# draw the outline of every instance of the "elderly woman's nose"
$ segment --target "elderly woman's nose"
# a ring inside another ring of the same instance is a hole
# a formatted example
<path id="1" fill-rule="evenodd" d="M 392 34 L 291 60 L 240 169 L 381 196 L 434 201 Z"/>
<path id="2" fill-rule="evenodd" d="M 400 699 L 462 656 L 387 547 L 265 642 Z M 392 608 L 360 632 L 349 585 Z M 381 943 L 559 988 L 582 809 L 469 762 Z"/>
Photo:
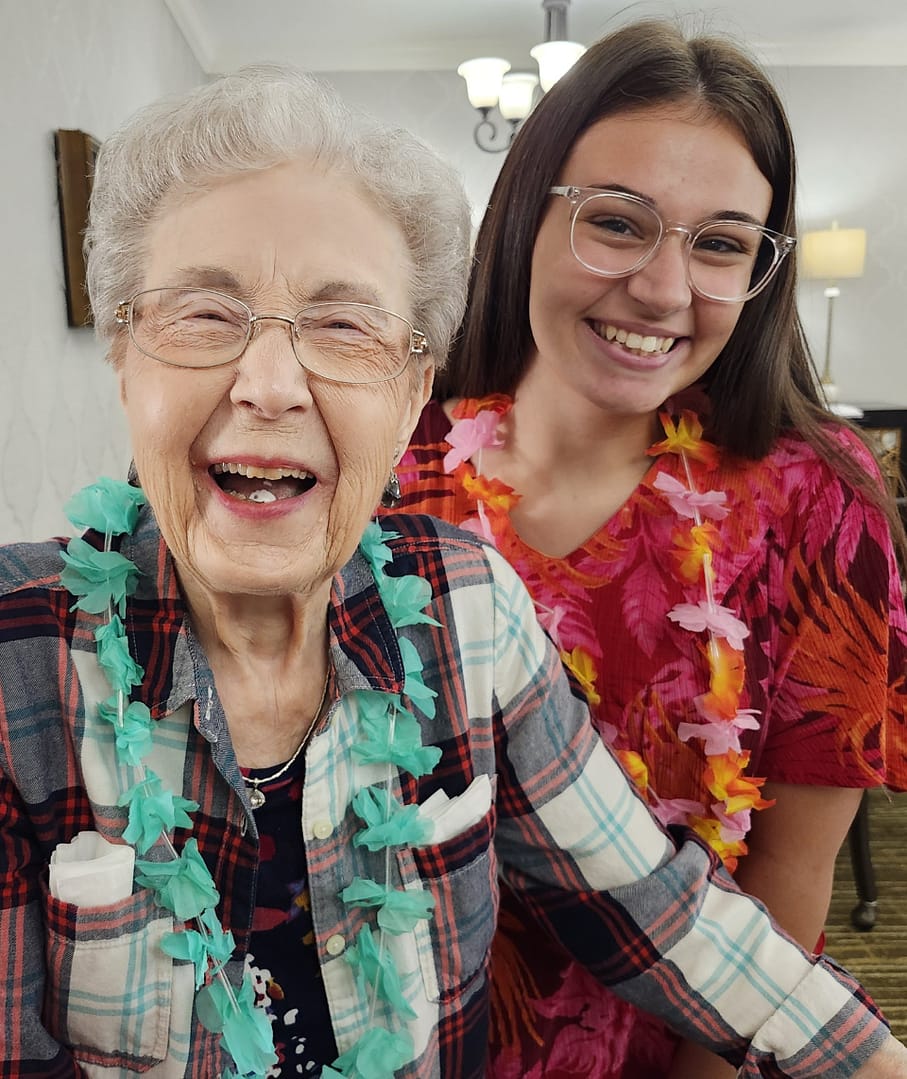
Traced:
<path id="1" fill-rule="evenodd" d="M 290 409 L 308 407 L 312 402 L 307 373 L 297 358 L 292 341 L 293 327 L 288 319 L 255 323 L 249 343 L 237 362 L 236 377 L 231 388 L 231 400 L 236 404 L 242 404 L 253 408 L 260 414 L 274 419 Z"/>

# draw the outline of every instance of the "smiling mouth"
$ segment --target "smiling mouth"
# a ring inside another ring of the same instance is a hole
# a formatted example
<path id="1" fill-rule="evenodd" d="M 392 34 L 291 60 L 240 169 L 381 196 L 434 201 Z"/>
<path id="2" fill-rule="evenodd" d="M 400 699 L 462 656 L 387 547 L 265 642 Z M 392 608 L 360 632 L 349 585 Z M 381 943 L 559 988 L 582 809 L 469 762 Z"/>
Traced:
<path id="1" fill-rule="evenodd" d="M 589 325 L 598 336 L 608 341 L 616 341 L 625 349 L 636 354 L 648 356 L 667 353 L 676 343 L 677 338 L 629 333 L 610 324 L 594 321 L 590 321 Z"/>
<path id="2" fill-rule="evenodd" d="M 212 466 L 209 471 L 219 488 L 231 497 L 244 501 L 267 503 L 299 497 L 314 487 L 317 481 L 314 475 L 302 469 L 287 467 L 267 468 L 233 462 L 221 462 Z"/>

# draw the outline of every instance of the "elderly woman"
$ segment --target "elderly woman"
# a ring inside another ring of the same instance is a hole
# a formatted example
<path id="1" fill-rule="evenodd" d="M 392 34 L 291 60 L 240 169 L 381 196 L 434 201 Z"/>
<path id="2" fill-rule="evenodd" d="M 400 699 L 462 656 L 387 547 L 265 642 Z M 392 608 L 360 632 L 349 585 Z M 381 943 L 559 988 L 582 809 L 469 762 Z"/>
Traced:
<path id="1" fill-rule="evenodd" d="M 0 1041 L 4 1076 L 216 1076 L 481 1077 L 485 1066 L 489 958 L 500 871 L 541 925 L 605 982 L 743 1067 L 743 1075 L 901 1075 L 902 1055 L 858 987 L 835 969 L 798 949 L 722 874 L 696 839 L 675 850 L 595 735 L 515 574 L 481 541 L 425 518 L 370 520 L 413 428 L 461 310 L 468 229 L 465 201 L 452 173 L 414 139 L 350 114 L 313 82 L 289 71 L 259 68 L 211 84 L 180 102 L 146 110 L 106 143 L 97 162 L 88 277 L 98 330 L 108 343 L 134 445 L 133 483 L 98 482 L 71 501 L 68 513 L 85 538 L 5 549 L 0 560 L 0 804 L 3 810 L 1 933 L 7 948 Z"/>

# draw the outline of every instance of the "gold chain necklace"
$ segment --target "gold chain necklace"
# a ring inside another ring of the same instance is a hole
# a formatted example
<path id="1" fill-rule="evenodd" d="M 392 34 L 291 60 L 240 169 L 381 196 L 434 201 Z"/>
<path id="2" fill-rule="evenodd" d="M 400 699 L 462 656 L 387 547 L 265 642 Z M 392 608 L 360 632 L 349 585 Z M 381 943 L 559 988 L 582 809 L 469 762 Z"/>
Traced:
<path id="1" fill-rule="evenodd" d="M 276 780 L 285 774 L 298 758 L 308 741 L 321 715 L 326 700 L 330 674 L 330 664 L 325 676 L 322 693 L 313 718 L 299 745 L 290 758 L 275 772 L 268 776 L 254 778 L 243 775 L 252 810 L 260 809 L 266 803 L 266 797 L 260 787 Z"/>

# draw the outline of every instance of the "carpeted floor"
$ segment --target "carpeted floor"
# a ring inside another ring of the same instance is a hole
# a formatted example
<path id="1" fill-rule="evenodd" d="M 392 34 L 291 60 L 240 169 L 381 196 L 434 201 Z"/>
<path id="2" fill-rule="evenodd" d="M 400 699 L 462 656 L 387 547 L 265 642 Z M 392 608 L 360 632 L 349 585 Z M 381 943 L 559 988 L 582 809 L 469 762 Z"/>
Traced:
<path id="1" fill-rule="evenodd" d="M 870 932 L 861 932 L 852 927 L 849 915 L 857 902 L 847 845 L 843 849 L 837 861 L 834 893 L 826 930 L 826 951 L 864 984 L 887 1017 L 896 1036 L 907 1044 L 907 794 L 889 795 L 881 791 L 871 791 L 870 816 L 872 859 L 878 886 L 877 922 Z"/>

